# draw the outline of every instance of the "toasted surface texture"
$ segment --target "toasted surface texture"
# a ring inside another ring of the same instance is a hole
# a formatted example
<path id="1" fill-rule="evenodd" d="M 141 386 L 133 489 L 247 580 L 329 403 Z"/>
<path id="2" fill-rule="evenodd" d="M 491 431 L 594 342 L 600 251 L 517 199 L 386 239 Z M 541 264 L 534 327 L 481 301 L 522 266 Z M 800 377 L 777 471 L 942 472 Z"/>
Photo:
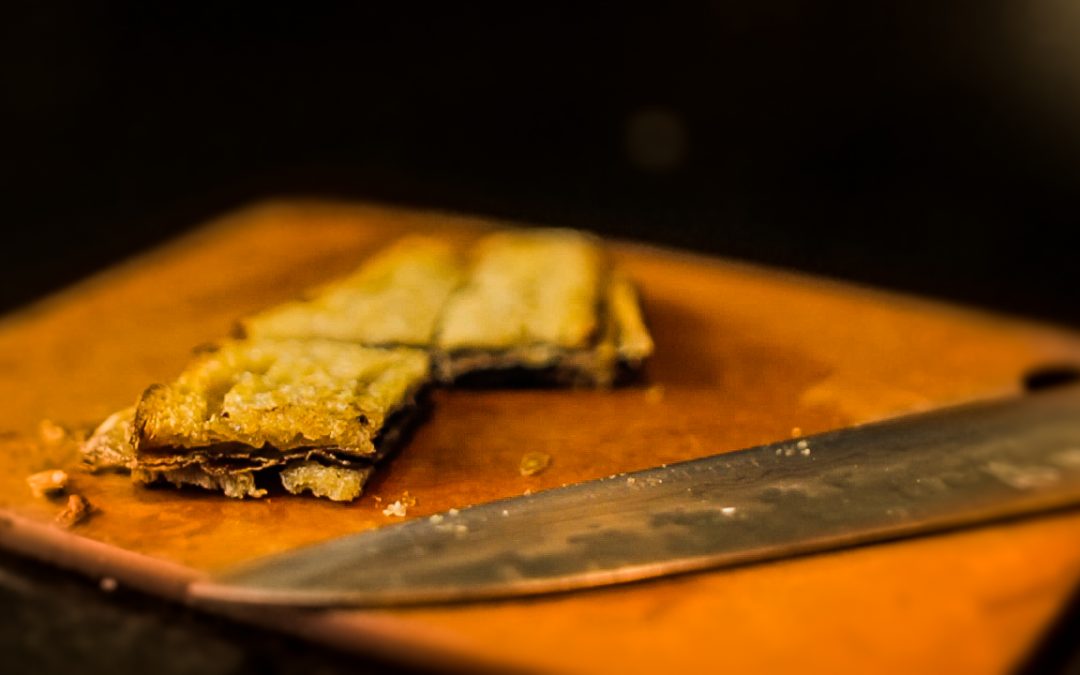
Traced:
<path id="1" fill-rule="evenodd" d="M 410 403 L 416 392 L 428 381 L 429 359 L 425 352 L 411 349 L 376 349 L 330 340 L 290 340 L 282 341 L 229 341 L 216 351 L 199 356 L 172 384 L 150 386 L 137 406 L 134 425 L 136 454 L 141 457 L 157 450 L 172 454 L 183 448 L 231 448 L 230 444 L 283 451 L 305 448 L 327 448 L 344 455 L 375 456 L 375 440 L 388 416 Z"/>
<path id="2" fill-rule="evenodd" d="M 482 382 L 500 382 L 500 372 L 513 380 L 528 372 L 528 378 L 556 384 L 611 386 L 620 376 L 637 369 L 655 348 L 644 321 L 637 292 L 630 280 L 620 272 L 609 270 L 595 244 L 586 235 L 560 230 L 543 230 L 534 232 L 500 232 L 480 242 L 469 281 L 452 297 L 442 322 L 434 354 L 436 374 L 445 383 L 480 377 Z"/>
<path id="3" fill-rule="evenodd" d="M 324 497 L 336 501 L 350 501 L 360 496 L 364 485 L 374 470 L 371 466 L 359 467 L 347 467 L 321 464 L 315 461 L 305 461 L 291 464 L 283 469 L 280 475 L 281 481 L 286 490 L 296 495 L 308 491 L 317 497 Z"/>
<path id="4" fill-rule="evenodd" d="M 489 235 L 476 244 L 466 282 L 449 300 L 437 334 L 436 348 L 447 353 L 472 350 L 501 350 L 538 345 L 559 349 L 585 348 L 590 344 L 597 328 L 597 308 L 603 273 L 603 258 L 597 243 L 586 235 L 570 230 L 545 229 L 539 230 L 504 231 Z"/>
<path id="5" fill-rule="evenodd" d="M 93 470 L 130 469 L 134 465 L 135 459 L 132 436 L 135 407 L 133 406 L 112 414 L 102 422 L 80 448 L 84 462 Z"/>
<path id="6" fill-rule="evenodd" d="M 351 275 L 315 290 L 308 300 L 284 303 L 241 321 L 245 335 L 252 338 L 328 338 L 370 345 L 399 346 L 427 346 L 432 340 L 438 319 L 447 299 L 460 282 L 462 275 L 461 263 L 453 246 L 430 237 L 408 236 L 374 255 Z"/>

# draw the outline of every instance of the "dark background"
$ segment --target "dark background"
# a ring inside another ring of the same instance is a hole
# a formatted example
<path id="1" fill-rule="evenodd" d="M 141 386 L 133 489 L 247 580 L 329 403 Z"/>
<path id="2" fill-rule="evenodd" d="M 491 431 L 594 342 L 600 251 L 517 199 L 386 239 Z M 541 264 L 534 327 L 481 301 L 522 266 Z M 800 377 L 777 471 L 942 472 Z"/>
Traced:
<path id="1" fill-rule="evenodd" d="M 6 1 L 0 13 L 0 216 L 5 224 L 0 252 L 0 310 L 13 309 L 229 209 L 266 196 L 313 195 L 372 199 L 489 214 L 538 223 L 567 225 L 816 272 L 1080 326 L 1080 280 L 1073 237 L 1080 198 L 1080 4 L 1066 0 L 857 2 L 778 0 L 599 6 L 541 4 L 465 5 L 305 4 L 302 9 L 234 5 L 209 9 L 135 1 Z M 234 673 L 264 671 L 265 637 L 137 601 L 109 602 L 70 580 L 0 558 L 0 598 L 19 619 L 0 630 L 7 652 L 33 672 L 60 672 L 75 659 L 91 672 L 113 670 L 113 661 L 94 661 L 85 636 L 121 636 L 109 644 L 122 670 L 189 657 L 214 633 L 232 662 L 195 661 L 192 670 Z M 315 667 L 302 646 L 272 657 L 281 672 Z M 162 644 L 160 653 L 134 648 L 146 640 Z"/>
<path id="2" fill-rule="evenodd" d="M 432 5 L 312 4 L 293 10 L 237 5 L 207 9 L 133 1 L 30 0 L 11 4 L 0 25 L 4 125 L 0 152 L 7 240 L 0 263 L 0 307 L 14 307 L 220 212 L 261 196 L 297 194 L 368 198 L 491 214 L 540 223 L 565 224 L 788 266 L 1080 325 L 1080 279 L 1071 242 L 1080 194 L 1080 5 L 1069 0 L 860 2 L 782 0 L 678 3 L 655 7 L 444 3 Z"/>

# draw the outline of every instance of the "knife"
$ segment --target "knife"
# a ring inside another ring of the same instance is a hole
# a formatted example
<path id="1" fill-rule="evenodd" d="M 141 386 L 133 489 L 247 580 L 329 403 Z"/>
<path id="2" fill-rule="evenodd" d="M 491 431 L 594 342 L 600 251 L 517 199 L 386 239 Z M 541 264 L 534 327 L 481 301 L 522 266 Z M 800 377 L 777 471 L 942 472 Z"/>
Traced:
<path id="1" fill-rule="evenodd" d="M 1070 385 L 1047 391 L 944 409 L 600 479 L 447 512 L 330 541 L 262 559 L 189 587 L 194 602 L 303 606 L 378 606 L 472 600 L 566 591 L 798 555 L 938 531 L 1080 504 L 1080 386 Z"/>

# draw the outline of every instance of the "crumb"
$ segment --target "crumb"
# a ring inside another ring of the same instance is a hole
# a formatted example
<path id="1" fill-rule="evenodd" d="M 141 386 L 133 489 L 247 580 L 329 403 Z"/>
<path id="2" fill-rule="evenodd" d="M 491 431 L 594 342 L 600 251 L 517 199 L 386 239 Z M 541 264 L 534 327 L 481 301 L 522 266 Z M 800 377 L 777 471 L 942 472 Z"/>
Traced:
<path id="1" fill-rule="evenodd" d="M 451 516 L 455 516 L 458 515 L 459 511 L 457 508 L 450 508 L 447 513 Z"/>
<path id="2" fill-rule="evenodd" d="M 193 347 L 191 351 L 192 355 L 210 354 L 215 353 L 221 350 L 221 346 L 219 344 L 211 342 L 204 342 Z"/>
<path id="3" fill-rule="evenodd" d="M 55 522 L 61 526 L 67 528 L 73 527 L 86 519 L 94 509 L 90 502 L 80 495 L 74 494 L 69 496 L 68 501 L 64 509 L 55 517 Z"/>
<path id="4" fill-rule="evenodd" d="M 735 514 L 737 508 L 729 506 L 730 507 L 725 507 L 721 508 L 721 513 L 726 516 L 731 516 Z"/>
<path id="5" fill-rule="evenodd" d="M 546 469 L 550 464 L 551 460 L 551 456 L 546 453 L 533 451 L 526 453 L 521 459 L 519 466 L 519 471 L 522 476 L 532 476 L 540 473 Z"/>
<path id="6" fill-rule="evenodd" d="M 663 401 L 665 393 L 663 385 L 656 384 L 651 386 L 646 389 L 644 394 L 646 402 L 650 404 L 657 404 Z"/>
<path id="7" fill-rule="evenodd" d="M 805 440 L 799 440 L 797 444 L 796 444 L 799 449 L 802 450 L 807 448 L 809 443 Z"/>
<path id="8" fill-rule="evenodd" d="M 409 491 L 405 490 L 398 501 L 408 508 L 414 506 L 419 502 L 416 498 L 410 495 Z"/>
<path id="9" fill-rule="evenodd" d="M 435 514 L 429 517 L 429 521 L 433 524 L 438 524 L 442 522 L 444 518 L 441 514 Z"/>
<path id="10" fill-rule="evenodd" d="M 778 447 L 775 452 L 776 456 L 780 456 L 782 455 L 784 451 L 782 447 Z"/>
<path id="11" fill-rule="evenodd" d="M 509 513 L 508 509 L 503 509 L 501 512 L 502 516 L 509 516 Z"/>
<path id="12" fill-rule="evenodd" d="M 46 418 L 39 421 L 38 431 L 40 439 L 47 445 L 56 445 L 63 441 L 68 435 L 67 429 Z"/>
<path id="13" fill-rule="evenodd" d="M 373 499 L 376 505 L 377 505 L 381 504 L 383 500 L 382 499 L 381 497 L 377 495 L 373 495 Z"/>
<path id="14" fill-rule="evenodd" d="M 802 456 L 810 456 L 811 452 L 811 451 L 807 446 L 806 448 L 802 448 L 800 452 Z"/>
<path id="15" fill-rule="evenodd" d="M 636 479 L 635 478 L 631 476 L 626 479 L 626 481 L 628 485 L 632 485 L 636 483 Z"/>
<path id="16" fill-rule="evenodd" d="M 33 474 L 27 478 L 27 482 L 34 497 L 39 498 L 56 494 L 61 492 L 65 489 L 68 480 L 68 476 L 63 470 L 48 470 Z"/>
<path id="17" fill-rule="evenodd" d="M 99 586 L 101 590 L 107 593 L 113 592 L 118 588 L 118 583 L 115 578 L 109 577 L 103 577 L 100 581 Z"/>
<path id="18" fill-rule="evenodd" d="M 523 494 L 524 496 L 528 496 L 532 494 L 532 490 L 530 489 L 526 489 Z"/>
<path id="19" fill-rule="evenodd" d="M 404 517 L 407 513 L 407 506 L 400 501 L 395 501 L 385 508 L 382 512 L 384 516 L 391 516 Z"/>
<path id="20" fill-rule="evenodd" d="M 791 429 L 791 434 L 790 434 L 792 438 L 797 438 L 803 435 L 802 429 L 797 426 Z"/>

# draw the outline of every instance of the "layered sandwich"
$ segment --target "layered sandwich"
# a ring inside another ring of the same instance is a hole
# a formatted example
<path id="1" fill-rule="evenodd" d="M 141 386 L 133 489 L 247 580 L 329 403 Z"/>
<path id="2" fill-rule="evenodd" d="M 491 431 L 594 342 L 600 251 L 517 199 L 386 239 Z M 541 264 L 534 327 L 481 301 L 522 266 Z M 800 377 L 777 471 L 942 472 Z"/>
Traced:
<path id="1" fill-rule="evenodd" d="M 652 352 L 653 344 L 643 320 L 633 284 L 612 268 L 596 238 L 571 230 L 547 229 L 498 232 L 479 240 L 470 251 L 470 264 L 465 283 L 450 297 L 442 316 L 433 346 L 438 378 L 447 383 L 475 380 L 498 383 L 522 379 L 577 385 L 610 386 L 619 376 L 635 371 Z"/>
<path id="2" fill-rule="evenodd" d="M 485 235 L 463 252 L 431 237 L 406 237 L 371 257 L 352 274 L 313 290 L 301 299 L 275 306 L 239 321 L 240 336 L 196 357 L 174 382 L 149 387 L 134 407 L 118 412 L 103 423 L 83 447 L 85 460 L 93 467 L 129 470 L 135 482 L 198 486 L 234 497 L 261 497 L 274 488 L 347 502 L 357 497 L 379 461 L 401 444 L 422 412 L 425 390 L 432 384 L 529 382 L 606 386 L 635 371 L 654 350 L 633 284 L 610 265 L 597 239 L 572 230 L 514 230 Z"/>

